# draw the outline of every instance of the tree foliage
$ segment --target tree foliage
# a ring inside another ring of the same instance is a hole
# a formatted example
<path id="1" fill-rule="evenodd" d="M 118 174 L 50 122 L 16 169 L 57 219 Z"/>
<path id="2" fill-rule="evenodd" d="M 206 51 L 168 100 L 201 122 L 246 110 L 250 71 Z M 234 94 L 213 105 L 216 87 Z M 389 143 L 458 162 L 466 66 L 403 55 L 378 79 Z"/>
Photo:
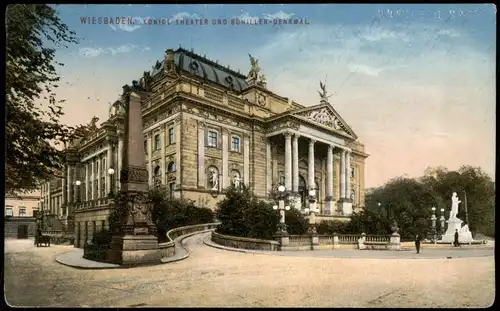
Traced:
<path id="1" fill-rule="evenodd" d="M 390 228 L 393 222 L 396 221 L 403 239 L 413 239 L 416 233 L 426 236 L 431 231 L 431 208 L 436 206 L 436 215 L 439 219 L 441 208 L 445 209 L 445 218 L 448 219 L 451 206 L 451 197 L 453 192 L 457 192 L 462 202 L 459 207 L 458 217 L 465 221 L 465 206 L 464 193 L 467 193 L 467 199 L 469 227 L 472 232 L 480 232 L 490 236 L 494 236 L 494 185 L 490 177 L 479 168 L 464 166 L 456 171 L 449 171 L 444 167 L 429 168 L 421 178 L 395 178 L 383 186 L 373 189 L 366 197 L 366 211 L 352 218 L 352 220 L 358 221 L 362 224 L 360 228 L 366 228 L 366 233 L 376 234 Z M 438 220 L 436 224 L 438 231 L 441 227 Z"/>
<path id="2" fill-rule="evenodd" d="M 7 7 L 6 14 L 6 104 L 5 163 L 6 193 L 26 192 L 37 188 L 39 181 L 49 179 L 60 172 L 64 159 L 64 153 L 57 148 L 57 144 L 66 142 L 70 139 L 73 128 L 60 124 L 59 119 L 63 115 L 62 108 L 63 101 L 56 99 L 55 90 L 60 79 L 55 68 L 64 64 L 55 61 L 55 52 L 57 48 L 63 48 L 72 43 L 78 43 L 75 35 L 59 18 L 55 9 L 51 6 L 43 4 L 12 4 Z"/>
<path id="3" fill-rule="evenodd" d="M 279 220 L 277 211 L 273 210 L 273 203 L 269 203 L 258 199 L 244 184 L 238 190 L 233 187 L 228 188 L 225 199 L 218 203 L 216 213 L 217 217 L 221 223 L 217 229 L 219 233 L 235 236 L 264 239 L 271 240 L 276 232 Z M 303 234 L 307 229 L 307 220 L 297 211 L 293 209 L 285 212 L 285 220 L 290 234 Z"/>

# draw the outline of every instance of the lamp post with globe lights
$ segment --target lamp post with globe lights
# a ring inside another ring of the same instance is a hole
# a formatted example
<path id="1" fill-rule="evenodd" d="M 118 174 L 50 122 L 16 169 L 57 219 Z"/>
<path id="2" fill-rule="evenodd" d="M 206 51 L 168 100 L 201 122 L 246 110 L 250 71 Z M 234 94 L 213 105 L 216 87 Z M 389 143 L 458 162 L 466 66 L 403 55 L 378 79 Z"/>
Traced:
<path id="1" fill-rule="evenodd" d="M 431 208 L 432 212 L 431 220 L 432 222 L 432 239 L 435 244 L 436 242 L 437 236 L 436 225 L 436 219 L 437 219 L 435 214 L 436 208 L 434 207 Z"/>
<path id="2" fill-rule="evenodd" d="M 108 171 L 109 176 L 110 174 L 110 190 L 108 196 L 111 197 L 114 195 L 114 178 L 115 170 L 113 168 L 109 168 Z"/>
<path id="3" fill-rule="evenodd" d="M 308 219 L 309 223 L 309 227 L 308 232 L 314 234 L 318 232 L 316 232 L 316 228 L 314 225 L 314 219 L 315 213 L 319 213 L 319 209 L 316 206 L 316 190 L 314 189 L 310 189 L 308 195 L 309 193 L 309 208 L 305 208 L 302 212 Z"/>
<path id="4" fill-rule="evenodd" d="M 440 223 L 441 227 L 440 225 L 441 237 L 444 233 L 445 231 L 445 218 L 444 213 L 445 209 L 443 208 L 440 209 L 441 213 L 440 219 Z"/>
<path id="5" fill-rule="evenodd" d="M 81 181 L 77 180 L 75 181 L 76 189 L 76 202 L 77 204 L 80 203 L 80 189 Z"/>
<path id="6" fill-rule="evenodd" d="M 286 234 L 287 232 L 285 220 L 285 211 L 291 210 L 290 209 L 289 205 L 285 206 L 285 193 L 286 189 L 285 186 L 281 185 L 278 188 L 278 205 L 274 205 L 273 208 L 274 210 L 278 210 L 280 215 L 280 218 L 278 226 L 277 234 Z"/>

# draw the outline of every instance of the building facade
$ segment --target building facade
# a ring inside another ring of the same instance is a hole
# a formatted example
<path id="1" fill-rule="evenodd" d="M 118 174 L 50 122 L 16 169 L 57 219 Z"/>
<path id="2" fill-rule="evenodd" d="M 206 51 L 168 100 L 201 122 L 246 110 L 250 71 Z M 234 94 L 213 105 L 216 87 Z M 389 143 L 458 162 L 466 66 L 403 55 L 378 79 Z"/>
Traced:
<path id="1" fill-rule="evenodd" d="M 35 214 L 41 209 L 40 204 L 40 192 L 32 192 L 34 193 L 5 196 L 5 201 L 4 236 L 11 238 L 27 238 L 30 236 L 34 236 L 36 228 Z"/>
<path id="2" fill-rule="evenodd" d="M 177 51 L 167 50 L 163 61 L 156 64 L 151 72 L 145 72 L 143 77 L 132 85 L 141 87 L 140 98 L 142 106 L 144 142 L 132 147 L 145 148 L 150 185 L 164 185 L 173 197 L 194 200 L 199 206 L 214 208 L 224 197 L 224 189 L 233 184 L 246 184 L 259 198 L 268 199 L 270 193 L 282 183 L 290 193 L 294 207 L 300 209 L 308 206 L 310 189 L 314 189 L 319 212 L 316 219 L 344 218 L 364 206 L 364 165 L 367 154 L 355 133 L 328 102 L 325 87 L 316 105 L 305 107 L 268 89 L 256 60 L 252 58 L 250 73 L 246 76 L 180 47 Z M 60 187 L 48 191 L 47 201 L 57 214 L 66 215 L 74 222 L 76 237 L 75 246 L 79 247 L 106 223 L 109 212 L 108 193 L 119 190 L 120 185 L 118 177 L 122 163 L 124 124 L 123 98 L 111 105 L 108 119 L 98 127 L 96 117 L 89 123 L 85 137 L 69 146 L 66 171 Z"/>

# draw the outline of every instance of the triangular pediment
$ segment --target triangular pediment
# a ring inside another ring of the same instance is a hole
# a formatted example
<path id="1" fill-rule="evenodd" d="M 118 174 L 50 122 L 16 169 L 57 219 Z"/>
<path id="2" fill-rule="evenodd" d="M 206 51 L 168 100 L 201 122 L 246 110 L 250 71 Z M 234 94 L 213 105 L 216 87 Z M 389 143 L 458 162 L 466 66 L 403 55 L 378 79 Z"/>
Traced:
<path id="1" fill-rule="evenodd" d="M 323 103 L 310 107 L 306 107 L 295 111 L 291 111 L 291 115 L 298 118 L 313 124 L 319 125 L 336 131 L 345 133 L 355 139 L 357 139 L 357 136 L 354 132 L 329 103 Z"/>

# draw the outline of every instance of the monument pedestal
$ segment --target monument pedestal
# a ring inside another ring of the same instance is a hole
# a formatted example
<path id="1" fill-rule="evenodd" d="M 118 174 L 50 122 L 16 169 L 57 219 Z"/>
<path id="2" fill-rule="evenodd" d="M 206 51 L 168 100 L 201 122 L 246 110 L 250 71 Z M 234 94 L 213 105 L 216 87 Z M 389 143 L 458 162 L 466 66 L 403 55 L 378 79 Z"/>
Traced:
<path id="1" fill-rule="evenodd" d="M 156 263 L 156 264 L 161 262 L 161 253 L 158 247 L 158 239 L 153 235 L 126 235 L 122 236 L 114 236 L 112 239 L 110 250 L 108 250 L 108 259 L 111 263 L 123 265 L 151 264 Z"/>
<path id="2" fill-rule="evenodd" d="M 353 211 L 352 207 L 352 203 L 347 201 L 342 201 L 344 202 L 340 202 L 340 204 L 342 211 L 343 215 L 352 215 Z"/>
<path id="3" fill-rule="evenodd" d="M 463 228 L 462 225 L 463 221 L 455 217 L 445 221 L 448 225 L 447 229 L 441 240 L 439 242 L 452 244 L 454 242 L 456 229 L 459 233 L 459 243 L 467 244 L 473 242 L 472 234 L 469 230 L 466 224 Z"/>

